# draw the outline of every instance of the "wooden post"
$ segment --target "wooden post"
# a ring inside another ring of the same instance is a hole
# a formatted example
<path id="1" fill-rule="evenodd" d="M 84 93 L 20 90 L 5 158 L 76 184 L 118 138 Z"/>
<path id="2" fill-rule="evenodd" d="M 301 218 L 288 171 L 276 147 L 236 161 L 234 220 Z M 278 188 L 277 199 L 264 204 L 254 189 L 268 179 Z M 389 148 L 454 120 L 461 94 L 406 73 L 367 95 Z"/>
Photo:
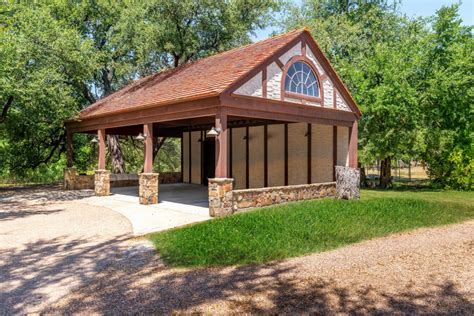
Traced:
<path id="1" fill-rule="evenodd" d="M 105 129 L 101 129 L 99 130 L 98 131 L 99 153 L 98 162 L 98 170 L 105 170 L 106 168 L 106 162 L 105 158 L 106 150 L 106 143 L 105 145 L 106 138 L 106 134 Z"/>
<path id="2" fill-rule="evenodd" d="M 153 123 L 148 123 L 143 125 L 143 135 L 145 136 L 144 165 L 144 173 L 153 173 Z"/>
<path id="3" fill-rule="evenodd" d="M 352 127 L 350 128 L 349 143 L 349 167 L 353 168 L 357 168 L 358 166 L 358 152 L 357 154 L 358 148 L 358 120 L 354 121 Z"/>
<path id="4" fill-rule="evenodd" d="M 337 164 L 337 126 L 333 126 L 333 171 L 333 181 L 336 181 L 336 175 L 335 168 Z"/>
<path id="5" fill-rule="evenodd" d="M 66 147 L 67 165 L 68 169 L 69 168 L 73 167 L 73 135 L 69 129 L 67 129 L 66 132 L 66 139 L 67 143 Z"/>
<path id="6" fill-rule="evenodd" d="M 219 111 L 216 115 L 215 121 L 215 125 L 216 129 L 220 129 L 220 133 L 216 138 L 216 153 L 215 178 L 228 178 L 227 172 L 228 168 L 227 167 L 228 160 L 227 159 L 227 115 Z"/>

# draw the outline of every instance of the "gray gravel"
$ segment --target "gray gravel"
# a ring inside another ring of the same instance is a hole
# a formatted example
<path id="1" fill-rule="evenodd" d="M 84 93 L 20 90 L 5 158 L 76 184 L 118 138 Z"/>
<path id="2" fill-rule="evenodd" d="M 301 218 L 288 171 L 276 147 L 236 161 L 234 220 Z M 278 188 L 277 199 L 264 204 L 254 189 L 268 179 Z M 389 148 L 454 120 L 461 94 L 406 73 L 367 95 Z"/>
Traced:
<path id="1" fill-rule="evenodd" d="M 369 241 L 322 253 L 261 265 L 207 269 L 179 269 L 166 267 L 154 253 L 149 242 L 130 238 L 130 225 L 119 215 L 106 209 L 82 204 L 80 198 L 92 194 L 82 191 L 72 200 L 57 189 L 48 190 L 0 193 L 0 314 L 35 312 L 67 314 L 84 313 L 112 314 L 194 312 L 214 313 L 247 312 L 257 313 L 302 312 L 333 314 L 407 314 L 474 314 L 474 221 L 443 227 L 418 230 Z"/>
<path id="2" fill-rule="evenodd" d="M 0 314 L 21 314 L 39 311 L 68 293 L 74 288 L 84 285 L 94 279 L 101 271 L 118 263 L 131 262 L 136 269 L 145 257 L 140 254 L 138 260 L 131 259 L 137 256 L 137 252 L 131 252 L 133 248 L 142 249 L 146 242 L 130 240 L 131 227 L 128 221 L 118 213 L 102 208 L 81 204 L 81 199 L 93 195 L 91 190 L 66 192 L 54 187 L 43 188 L 39 187 L 34 189 L 13 190 L 0 192 Z M 126 256 L 126 260 L 120 259 Z"/>
<path id="3" fill-rule="evenodd" d="M 321 314 L 454 314 L 474 315 L 474 220 L 467 223 L 438 228 L 424 229 L 361 243 L 328 252 L 261 265 L 215 269 L 169 269 L 159 262 L 152 262 L 138 269 L 125 271 L 116 267 L 104 271 L 101 278 L 69 295 L 46 310 L 46 312 L 63 313 L 182 313 L 198 312 L 219 314 L 234 312 L 257 313 L 300 313 L 305 312 Z"/>

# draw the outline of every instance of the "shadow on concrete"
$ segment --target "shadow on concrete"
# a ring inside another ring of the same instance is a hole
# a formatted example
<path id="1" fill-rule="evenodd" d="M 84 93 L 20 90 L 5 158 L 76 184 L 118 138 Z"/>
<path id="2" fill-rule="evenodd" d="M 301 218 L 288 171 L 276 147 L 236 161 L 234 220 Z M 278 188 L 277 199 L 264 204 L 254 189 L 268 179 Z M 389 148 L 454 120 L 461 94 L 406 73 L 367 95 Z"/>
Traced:
<path id="1" fill-rule="evenodd" d="M 204 186 L 200 185 L 185 183 L 175 183 L 171 184 L 159 184 L 159 203 L 174 203 L 191 206 L 208 207 L 208 188 Z M 131 186 L 129 187 L 119 187 L 111 188 L 112 194 L 118 196 L 124 196 L 128 199 L 134 198 L 138 201 L 138 186 Z"/>

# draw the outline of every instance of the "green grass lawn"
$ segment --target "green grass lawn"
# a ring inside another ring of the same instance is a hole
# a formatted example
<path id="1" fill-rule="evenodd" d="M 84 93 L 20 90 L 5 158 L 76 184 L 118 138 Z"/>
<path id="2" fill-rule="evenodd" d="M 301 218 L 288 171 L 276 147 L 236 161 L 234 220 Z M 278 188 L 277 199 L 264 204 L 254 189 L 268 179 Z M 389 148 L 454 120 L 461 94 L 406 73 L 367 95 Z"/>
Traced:
<path id="1" fill-rule="evenodd" d="M 300 202 L 266 208 L 163 232 L 148 235 L 163 259 L 169 264 L 177 266 L 213 266 L 258 263 L 332 249 L 364 240 L 421 227 L 427 227 L 455 223 L 474 218 L 474 192 L 435 191 L 431 190 L 412 191 L 394 190 L 390 191 L 362 190 L 360 201 L 351 201 L 328 199 Z"/>

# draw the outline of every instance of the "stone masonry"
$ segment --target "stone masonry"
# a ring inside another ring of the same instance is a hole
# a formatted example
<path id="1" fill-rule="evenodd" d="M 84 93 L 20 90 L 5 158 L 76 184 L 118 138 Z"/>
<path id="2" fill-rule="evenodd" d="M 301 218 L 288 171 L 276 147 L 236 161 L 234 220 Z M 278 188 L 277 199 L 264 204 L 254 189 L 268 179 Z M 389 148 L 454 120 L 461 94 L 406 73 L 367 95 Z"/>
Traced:
<path id="1" fill-rule="evenodd" d="M 64 190 L 68 190 L 94 189 L 94 175 L 78 175 L 76 170 L 73 166 L 69 168 L 65 168 L 64 171 Z"/>
<path id="2" fill-rule="evenodd" d="M 222 217 L 233 213 L 232 206 L 232 199 L 233 179 L 229 178 L 216 178 L 212 179 L 209 179 L 208 189 L 209 201 L 209 215 L 213 217 Z"/>
<path id="3" fill-rule="evenodd" d="M 360 170 L 357 168 L 353 168 L 342 166 L 336 166 L 336 194 L 337 198 L 342 199 L 358 199 L 360 196 Z"/>
<path id="4" fill-rule="evenodd" d="M 77 172 L 75 168 L 73 167 L 69 167 L 71 168 L 65 168 L 64 171 L 64 189 L 69 190 L 74 190 L 74 186 L 76 175 L 77 177 Z"/>
<path id="5" fill-rule="evenodd" d="M 139 176 L 139 203 L 144 205 L 153 204 L 158 204 L 159 180 L 159 173 L 141 173 Z"/>
<path id="6" fill-rule="evenodd" d="M 328 183 L 308 184 L 274 187 L 250 189 L 236 190 L 233 191 L 233 211 L 236 212 L 250 208 L 267 206 L 295 201 L 306 200 L 328 197 L 334 197 L 336 192 L 336 185 L 333 181 Z"/>
<path id="7" fill-rule="evenodd" d="M 95 173 L 95 178 L 94 182 L 95 194 L 98 196 L 106 196 L 110 195 L 110 171 L 106 170 L 96 170 Z"/>

